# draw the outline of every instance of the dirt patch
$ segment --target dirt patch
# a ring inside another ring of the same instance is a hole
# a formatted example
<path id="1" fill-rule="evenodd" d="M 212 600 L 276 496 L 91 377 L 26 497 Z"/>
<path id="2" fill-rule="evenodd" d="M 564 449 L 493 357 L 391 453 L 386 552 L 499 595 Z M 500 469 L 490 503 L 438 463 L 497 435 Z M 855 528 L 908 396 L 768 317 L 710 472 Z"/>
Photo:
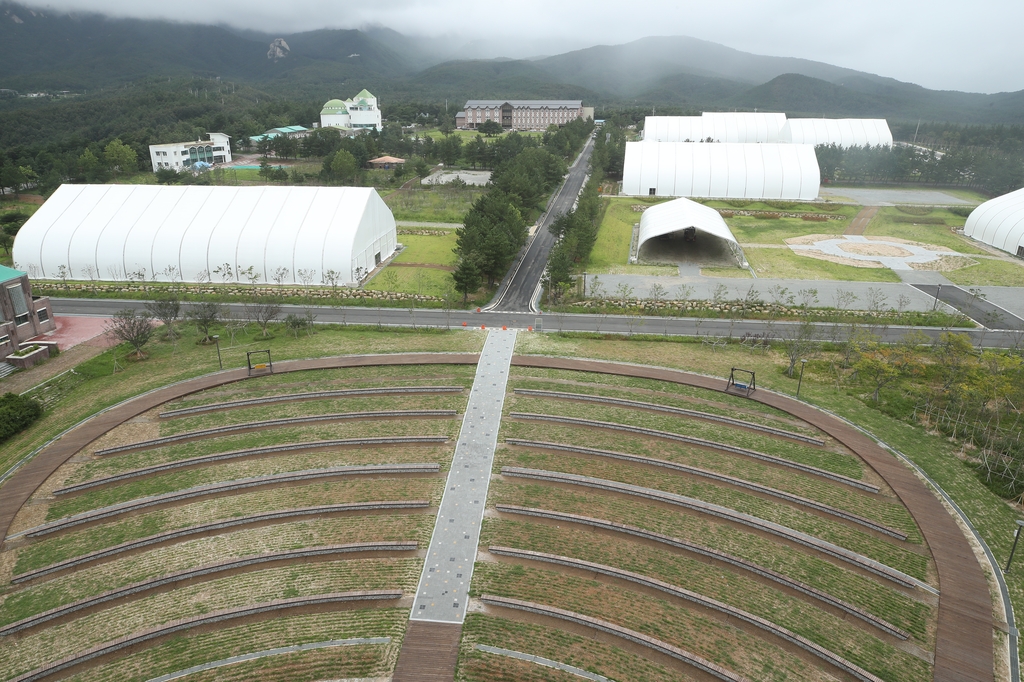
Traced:
<path id="1" fill-rule="evenodd" d="M 950 256 L 945 255 L 934 261 L 926 263 L 909 263 L 910 267 L 915 270 L 947 272 L 979 264 L 977 260 L 964 256 Z"/>
<path id="2" fill-rule="evenodd" d="M 913 253 L 903 248 L 891 244 L 881 243 L 845 242 L 839 245 L 840 250 L 850 253 L 869 256 L 892 257 L 900 257 L 904 258 L 913 256 Z"/>
<path id="3" fill-rule="evenodd" d="M 836 256 L 815 250 L 801 250 L 793 252 L 798 255 L 805 256 L 838 264 L 864 268 L 885 268 L 880 262 L 874 261 L 864 261 Z"/>
<path id="4" fill-rule="evenodd" d="M 831 234 L 816 234 L 806 235 L 784 239 L 785 243 L 789 245 L 811 245 L 821 241 L 836 239 L 840 239 L 842 235 L 835 233 Z"/>

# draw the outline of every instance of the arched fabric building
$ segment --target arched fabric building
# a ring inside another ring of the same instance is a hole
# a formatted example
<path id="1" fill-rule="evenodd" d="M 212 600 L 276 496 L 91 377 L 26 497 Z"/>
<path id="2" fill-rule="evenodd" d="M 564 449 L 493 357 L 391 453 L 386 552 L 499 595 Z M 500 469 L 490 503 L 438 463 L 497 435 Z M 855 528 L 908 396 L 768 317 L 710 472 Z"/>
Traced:
<path id="1" fill-rule="evenodd" d="M 818 195 L 820 184 L 820 172 L 813 146 L 807 145 L 781 144 L 676 143 L 643 141 L 626 143 L 622 193 L 629 195 L 763 199 L 814 200 Z"/>
<path id="2" fill-rule="evenodd" d="M 144 185 L 62 185 L 21 228 L 15 240 L 13 258 L 20 267 L 36 277 L 57 278 L 63 265 L 70 279 L 124 280 L 130 275 L 151 280 L 195 282 L 224 279 L 213 271 L 228 265 L 237 279 L 246 280 L 239 272 L 252 267 L 262 282 L 272 281 L 280 269 L 288 270 L 284 283 L 300 284 L 300 271 L 314 271 L 314 283 L 320 283 L 325 271 L 340 272 L 339 282 L 354 283 L 395 251 L 396 225 L 390 210 L 373 188 L 160 186 Z"/>
<path id="3" fill-rule="evenodd" d="M 786 122 L 786 114 L 778 113 L 752 112 L 706 112 L 699 116 L 649 116 L 645 118 L 644 141 L 669 142 L 696 142 L 709 139 L 715 142 L 727 143 L 773 143 L 781 141 L 780 134 Z"/>
<path id="4" fill-rule="evenodd" d="M 740 266 L 747 267 L 747 263 L 740 246 L 729 228 L 717 210 L 684 198 L 674 200 L 652 206 L 646 209 L 641 216 L 637 249 L 638 254 L 646 242 L 691 228 L 724 241 Z"/>
<path id="5" fill-rule="evenodd" d="M 980 204 L 970 215 L 965 224 L 964 233 L 968 236 L 1002 250 L 1024 257 L 1024 188 L 1023 188 Z"/>
<path id="6" fill-rule="evenodd" d="M 854 146 L 893 146 L 893 137 L 885 119 L 804 119 L 789 119 L 785 124 L 780 135 L 780 141 L 788 143 L 818 145 L 834 144 L 846 148 Z"/>

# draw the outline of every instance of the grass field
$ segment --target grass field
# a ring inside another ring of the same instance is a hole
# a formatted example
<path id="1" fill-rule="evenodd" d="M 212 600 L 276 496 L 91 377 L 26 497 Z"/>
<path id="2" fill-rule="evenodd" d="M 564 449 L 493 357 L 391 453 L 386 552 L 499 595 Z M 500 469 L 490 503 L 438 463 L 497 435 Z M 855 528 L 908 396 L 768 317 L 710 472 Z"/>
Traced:
<path id="1" fill-rule="evenodd" d="M 815 222 L 794 218 L 765 219 L 753 216 L 734 216 L 725 221 L 741 246 L 749 244 L 784 244 L 786 239 L 811 234 L 822 234 L 837 235 L 842 234 L 848 224 L 847 220 L 839 221 Z"/>
<path id="2" fill-rule="evenodd" d="M 978 259 L 978 264 L 956 270 L 942 273 L 945 277 L 956 284 L 967 286 L 995 286 L 1024 287 L 1024 263 L 1007 260 L 999 260 L 990 258 Z"/>
<path id="3" fill-rule="evenodd" d="M 655 273 L 634 272 L 633 268 L 646 266 L 628 266 L 632 236 L 633 225 L 639 221 L 642 214 L 633 210 L 632 206 L 638 204 L 646 205 L 656 203 L 634 198 L 616 198 L 605 198 L 607 206 L 594 246 L 585 268 L 588 273 L 605 274 L 663 274 Z"/>
<path id="4" fill-rule="evenodd" d="M 443 297 L 452 280 L 450 272 L 444 269 L 424 267 L 397 267 L 390 265 L 364 285 L 366 289 L 377 291 Z M 458 297 L 460 304 L 462 297 Z"/>
<path id="5" fill-rule="evenodd" d="M 392 262 L 401 263 L 434 264 L 446 266 L 454 266 L 456 262 L 456 257 L 454 252 L 457 236 L 453 229 L 443 236 L 413 235 L 409 234 L 400 236 L 400 241 L 406 247 Z"/>
<path id="6" fill-rule="evenodd" d="M 894 207 L 883 207 L 870 222 L 864 234 L 874 236 L 890 236 L 913 241 L 945 247 L 959 253 L 970 254 L 987 254 L 988 252 L 972 245 L 969 239 L 953 232 L 950 228 L 963 226 L 966 219 L 943 209 L 933 209 L 925 215 L 919 216 L 907 214 Z M 905 222 L 919 217 L 928 221 L 942 220 L 945 224 L 932 224 Z"/>
<path id="7" fill-rule="evenodd" d="M 775 248 L 745 248 L 744 252 L 751 266 L 759 278 L 883 282 L 900 282 L 899 276 L 887 268 L 863 268 L 835 263 L 796 254 L 789 249 Z"/>
<path id="8" fill-rule="evenodd" d="M 451 223 L 461 223 L 472 205 L 485 191 L 481 188 L 455 188 L 447 186 L 439 186 L 427 189 L 422 188 L 399 190 L 391 193 L 383 199 L 392 211 L 396 220 Z"/>

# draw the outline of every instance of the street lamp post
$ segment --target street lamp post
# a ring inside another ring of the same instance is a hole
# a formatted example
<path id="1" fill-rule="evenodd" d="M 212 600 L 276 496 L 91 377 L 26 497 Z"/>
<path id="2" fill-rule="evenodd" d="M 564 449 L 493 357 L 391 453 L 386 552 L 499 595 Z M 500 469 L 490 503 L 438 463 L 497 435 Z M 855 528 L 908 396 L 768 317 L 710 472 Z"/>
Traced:
<path id="1" fill-rule="evenodd" d="M 219 335 L 213 335 L 212 337 L 215 342 L 217 350 L 218 360 L 220 370 L 223 370 L 223 366 L 221 354 L 219 346 Z"/>
<path id="2" fill-rule="evenodd" d="M 941 284 L 940 284 L 938 285 L 937 286 L 937 291 L 936 289 L 935 299 L 933 303 L 933 312 L 937 307 L 937 306 L 941 292 Z"/>
<path id="3" fill-rule="evenodd" d="M 796 393 L 796 397 L 799 398 L 802 384 L 802 378 L 807 360 L 805 359 L 801 359 L 801 366 L 800 373 L 798 381 L 798 388 Z"/>
<path id="4" fill-rule="evenodd" d="M 1024 520 L 1016 520 L 1017 526 L 1014 535 L 1014 540 L 1006 567 L 1003 569 L 1004 574 L 1008 572 L 1014 555 L 1021 532 L 1022 527 L 1024 527 Z"/>

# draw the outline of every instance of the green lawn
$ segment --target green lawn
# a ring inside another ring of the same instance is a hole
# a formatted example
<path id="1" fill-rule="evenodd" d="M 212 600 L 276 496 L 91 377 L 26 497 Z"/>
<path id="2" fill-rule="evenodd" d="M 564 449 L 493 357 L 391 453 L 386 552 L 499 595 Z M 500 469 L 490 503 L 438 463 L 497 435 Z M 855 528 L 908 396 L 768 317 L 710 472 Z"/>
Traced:
<path id="1" fill-rule="evenodd" d="M 448 266 L 455 266 L 456 259 L 453 249 L 455 248 L 457 236 L 454 229 L 443 236 L 416 235 L 406 234 L 399 237 L 401 243 L 406 247 L 399 256 L 393 262 L 400 263 L 434 264 Z"/>
<path id="2" fill-rule="evenodd" d="M 739 244 L 784 244 L 786 239 L 811 234 L 841 235 L 848 225 L 848 221 L 807 221 L 796 218 L 765 219 L 761 217 L 747 216 L 734 216 L 725 220 Z"/>
<path id="3" fill-rule="evenodd" d="M 1024 263 L 987 258 L 979 259 L 977 264 L 961 269 L 942 273 L 946 278 L 957 284 L 967 286 L 999 286 L 1024 287 Z"/>
<path id="4" fill-rule="evenodd" d="M 445 270 L 437 268 L 403 267 L 389 266 L 364 286 L 369 290 L 387 292 L 439 296 L 443 296 L 447 286 L 452 281 L 450 273 Z"/>
<path id="5" fill-rule="evenodd" d="M 950 227 L 962 227 L 965 221 L 963 217 L 957 216 L 944 209 L 935 209 L 925 216 L 919 216 L 925 220 L 942 219 L 946 224 L 928 224 L 896 221 L 914 220 L 917 216 L 907 214 L 894 207 L 887 207 L 879 210 L 878 214 L 873 218 L 865 232 L 868 236 L 889 236 L 929 244 L 946 247 L 959 253 L 970 254 L 986 254 L 987 252 L 972 245 L 968 239 L 953 232 Z"/>
<path id="6" fill-rule="evenodd" d="M 834 263 L 797 254 L 788 249 L 768 248 L 745 248 L 744 252 L 751 266 L 759 278 L 787 279 L 826 280 L 884 282 L 900 282 L 899 277 L 889 268 L 864 268 Z"/>
<path id="7" fill-rule="evenodd" d="M 632 235 L 633 225 L 640 221 L 642 213 L 632 210 L 634 205 L 651 205 L 661 202 L 635 198 L 616 198 L 606 198 L 607 206 L 604 217 L 599 229 L 596 241 L 585 268 L 587 272 L 600 274 L 607 273 L 625 274 L 625 271 L 615 270 L 616 266 L 624 266 L 628 264 Z M 639 272 L 635 273 L 630 274 L 649 274 Z"/>
<path id="8" fill-rule="evenodd" d="M 396 220 L 435 222 L 462 223 L 472 204 L 485 192 L 482 188 L 455 188 L 447 186 L 440 186 L 427 189 L 420 188 L 396 191 L 385 197 L 385 202 L 392 211 Z"/>

